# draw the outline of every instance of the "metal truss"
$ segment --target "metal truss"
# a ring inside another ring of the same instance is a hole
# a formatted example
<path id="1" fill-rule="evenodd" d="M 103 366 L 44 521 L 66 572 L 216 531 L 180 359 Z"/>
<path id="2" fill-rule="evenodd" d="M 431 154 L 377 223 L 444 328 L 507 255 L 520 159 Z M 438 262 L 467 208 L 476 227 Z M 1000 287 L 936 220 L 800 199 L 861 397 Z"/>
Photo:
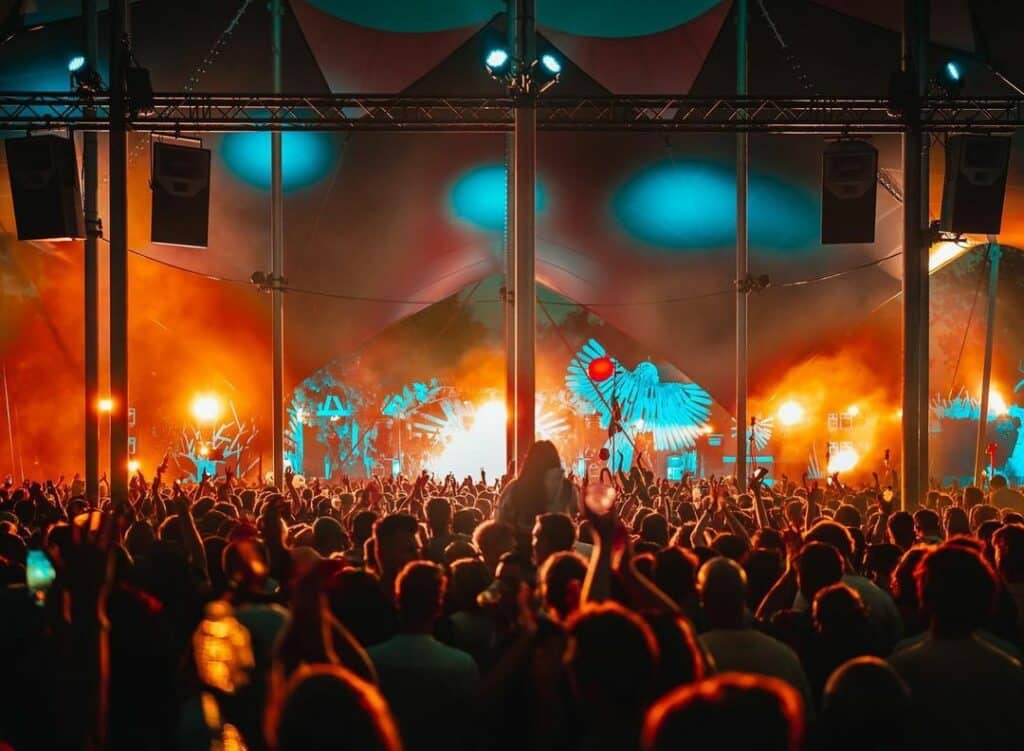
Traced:
<path id="1" fill-rule="evenodd" d="M 131 116 L 129 127 L 135 131 L 180 133 L 275 130 L 457 132 L 511 132 L 516 103 L 509 97 L 410 97 L 390 95 L 286 95 L 156 94 L 153 112 Z M 542 96 L 536 100 L 537 126 L 544 131 L 733 132 L 834 135 L 900 133 L 905 127 L 903 119 L 890 114 L 887 98 L 802 97 L 689 97 L 632 96 L 575 98 Z M 40 130 L 58 128 L 105 131 L 109 128 L 110 96 L 103 94 L 87 99 L 74 94 L 38 93 L 0 93 L 0 130 Z M 923 99 L 921 113 L 923 130 L 934 133 L 1007 133 L 1024 126 L 1024 97 Z"/>

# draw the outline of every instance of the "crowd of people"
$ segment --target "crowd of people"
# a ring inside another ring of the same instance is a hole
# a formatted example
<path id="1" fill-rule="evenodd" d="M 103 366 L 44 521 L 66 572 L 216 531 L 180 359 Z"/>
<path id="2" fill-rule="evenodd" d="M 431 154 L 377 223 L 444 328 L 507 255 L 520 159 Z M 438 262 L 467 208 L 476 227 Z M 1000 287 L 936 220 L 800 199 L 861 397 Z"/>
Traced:
<path id="1" fill-rule="evenodd" d="M 168 482 L 166 466 L 132 479 L 130 498 L 86 500 L 79 481 L 7 483 L 0 491 L 0 639 L 6 672 L 0 692 L 0 748 L 333 751 L 572 749 L 747 749 L 788 751 L 830 749 L 1016 749 L 1024 740 L 1024 498 L 995 480 L 992 488 L 939 489 L 903 505 L 884 480 L 852 488 L 837 475 L 821 483 L 754 476 L 743 493 L 730 478 L 664 480 L 641 466 L 590 480 L 565 475 L 555 447 L 538 441 L 514 478 L 414 477 L 304 484 L 289 473 L 280 488 L 247 484 L 227 472 L 191 486 Z"/>

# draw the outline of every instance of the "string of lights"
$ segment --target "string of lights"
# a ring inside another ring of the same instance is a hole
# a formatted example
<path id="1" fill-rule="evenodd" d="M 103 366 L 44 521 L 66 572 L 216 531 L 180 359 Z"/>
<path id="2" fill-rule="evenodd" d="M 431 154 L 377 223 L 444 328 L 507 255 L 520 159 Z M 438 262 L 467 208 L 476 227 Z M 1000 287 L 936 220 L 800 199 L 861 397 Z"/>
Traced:
<path id="1" fill-rule="evenodd" d="M 194 66 L 183 88 L 186 95 L 192 93 L 202 77 L 210 68 L 221 53 L 246 12 L 252 3 L 252 0 L 243 0 L 241 5 L 227 25 L 198 64 Z"/>
<path id="2" fill-rule="evenodd" d="M 201 78 L 210 68 L 222 52 L 253 0 L 243 0 L 242 4 L 230 21 L 201 60 L 192 69 L 183 89 L 186 98 L 193 93 Z M 142 135 L 129 151 L 127 159 L 128 165 L 132 166 L 151 144 L 152 135 L 147 133 Z M 103 181 L 105 185 L 108 181 L 108 176 L 104 175 Z"/>

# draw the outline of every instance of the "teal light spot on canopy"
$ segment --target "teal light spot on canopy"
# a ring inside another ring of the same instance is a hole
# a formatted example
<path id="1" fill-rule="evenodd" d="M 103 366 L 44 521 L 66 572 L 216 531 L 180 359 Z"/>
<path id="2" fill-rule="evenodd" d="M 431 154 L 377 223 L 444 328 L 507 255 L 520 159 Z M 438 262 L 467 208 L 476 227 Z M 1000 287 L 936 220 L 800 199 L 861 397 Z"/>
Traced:
<path id="1" fill-rule="evenodd" d="M 568 33 L 599 37 L 628 37 L 656 33 L 679 25 L 698 17 L 717 5 L 722 0 L 633 0 L 627 3 L 620 0 L 539 0 L 537 4 L 537 19 L 540 24 Z M 431 32 L 481 25 L 506 8 L 502 0 L 316 0 L 310 0 L 313 5 L 323 11 L 350 22 L 375 29 L 396 32 Z"/>
<path id="2" fill-rule="evenodd" d="M 505 166 L 501 164 L 493 164 L 474 168 L 460 176 L 452 185 L 449 195 L 449 204 L 452 214 L 459 220 L 488 231 L 500 231 L 504 228 L 506 209 L 507 188 Z M 547 209 L 547 192 L 538 180 L 535 191 L 536 210 L 539 215 Z"/>
<path id="3" fill-rule="evenodd" d="M 624 182 L 612 198 L 612 208 L 615 218 L 630 236 L 648 245 L 671 250 L 698 250 L 734 245 L 736 231 L 735 200 L 735 176 L 732 166 L 695 160 L 663 162 L 644 169 Z M 771 250 L 795 250 L 817 245 L 819 213 L 816 201 L 804 191 L 770 176 L 754 174 L 750 176 L 748 206 L 748 226 L 752 245 Z"/>
<path id="4" fill-rule="evenodd" d="M 285 191 L 308 187 L 324 177 L 330 169 L 336 157 L 335 139 L 331 134 L 304 132 L 285 132 L 282 136 L 282 180 Z M 233 174 L 246 183 L 262 190 L 269 190 L 271 183 L 271 134 L 266 132 L 229 133 L 222 138 L 220 148 L 221 158 Z"/>

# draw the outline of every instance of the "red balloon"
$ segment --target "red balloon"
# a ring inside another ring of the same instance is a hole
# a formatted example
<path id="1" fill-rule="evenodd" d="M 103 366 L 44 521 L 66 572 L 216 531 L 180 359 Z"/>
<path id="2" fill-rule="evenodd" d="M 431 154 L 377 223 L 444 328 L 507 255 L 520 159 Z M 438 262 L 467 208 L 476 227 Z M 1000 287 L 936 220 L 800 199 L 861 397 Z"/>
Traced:
<path id="1" fill-rule="evenodd" d="M 595 382 L 601 382 L 606 380 L 614 374 L 615 366 L 611 358 L 607 357 L 600 357 L 592 360 L 588 366 L 588 374 L 591 380 Z"/>

